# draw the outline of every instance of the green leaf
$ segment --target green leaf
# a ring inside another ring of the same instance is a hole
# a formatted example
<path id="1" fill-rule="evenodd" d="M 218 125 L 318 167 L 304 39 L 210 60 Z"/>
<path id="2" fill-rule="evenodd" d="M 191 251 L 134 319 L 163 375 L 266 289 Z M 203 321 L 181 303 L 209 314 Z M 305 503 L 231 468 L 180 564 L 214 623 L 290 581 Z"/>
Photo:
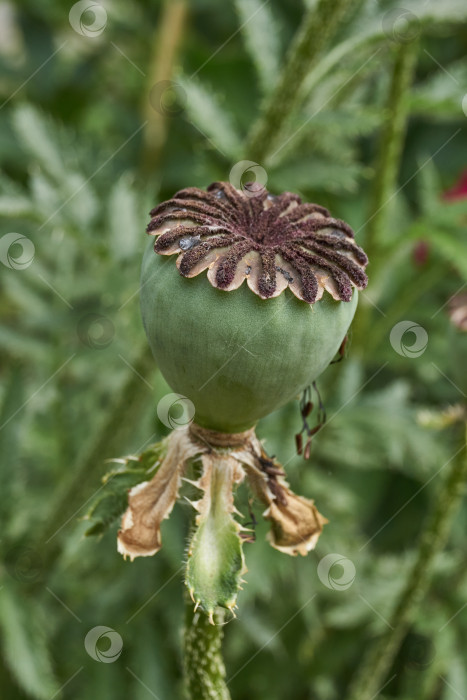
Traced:
<path id="1" fill-rule="evenodd" d="M 368 176 L 372 171 L 356 162 L 344 165 L 340 162 L 333 163 L 323 159 L 314 158 L 312 164 L 307 161 L 299 161 L 281 168 L 277 172 L 273 172 L 270 179 L 269 185 L 273 190 L 280 191 L 284 189 L 292 191 L 308 190 L 327 191 L 336 193 L 356 191 L 358 185 L 361 179 Z"/>
<path id="2" fill-rule="evenodd" d="M 36 167 L 31 175 L 30 182 L 31 195 L 35 208 L 40 216 L 45 220 L 54 213 L 53 219 L 56 224 L 60 219 L 61 211 L 58 212 L 63 200 L 57 187 L 45 174 Z"/>
<path id="3" fill-rule="evenodd" d="M 461 275 L 467 279 L 467 243 L 461 229 L 457 230 L 453 230 L 437 228 L 437 229 L 427 226 L 426 231 L 425 238 L 430 241 L 439 253 L 458 270 Z"/>
<path id="4" fill-rule="evenodd" d="M 467 674 L 465 666 L 465 659 L 461 654 L 457 654 L 451 661 L 446 681 L 444 679 L 444 686 L 445 692 L 443 693 L 445 700 L 459 700 L 459 690 L 464 690 L 467 685 Z"/>
<path id="5" fill-rule="evenodd" d="M 467 83 L 467 68 L 464 61 L 448 64 L 431 75 L 422 83 L 417 86 L 410 94 L 410 109 L 413 114 L 427 116 L 430 120 L 439 119 L 446 119 L 446 117 L 459 118 L 462 102 L 465 92 L 462 87 Z M 425 62 L 437 67 L 430 55 L 426 55 Z"/>
<path id="6" fill-rule="evenodd" d="M 5 194 L 0 196 L 0 216 L 9 217 L 25 217 L 34 213 L 34 208 L 30 199 L 24 196 L 18 195 L 9 195 Z"/>
<path id="7" fill-rule="evenodd" d="M 262 0 L 236 0 L 235 4 L 241 25 L 241 30 L 244 36 L 246 48 L 251 57 L 257 71 L 260 84 L 262 89 L 265 93 L 271 90 L 275 83 L 280 69 L 280 43 L 279 39 L 280 27 L 273 16 L 270 5 Z"/>
<path id="8" fill-rule="evenodd" d="M 104 534 L 114 521 L 123 514 L 127 506 L 127 488 L 124 491 L 115 493 L 108 493 L 102 496 L 102 498 L 96 502 L 94 506 L 89 512 L 87 518 L 97 521 L 91 527 L 86 530 L 85 535 L 90 536 L 100 535 Z M 131 485 L 133 486 L 140 482 L 137 480 Z"/>
<path id="9" fill-rule="evenodd" d="M 410 226 L 405 235 L 405 240 L 413 240 L 422 239 L 430 242 L 435 250 L 446 260 L 454 266 L 464 278 L 467 278 L 467 244 L 465 240 L 465 228 L 463 223 L 467 214 L 467 204 L 464 198 L 457 201 L 445 201 L 442 197 L 442 183 L 435 167 L 428 159 L 423 159 L 418 180 L 419 201 L 424 214 Z"/>
<path id="10" fill-rule="evenodd" d="M 382 121 L 382 113 L 380 108 L 376 109 L 367 106 L 363 109 L 359 107 L 329 109 L 321 111 L 316 106 L 319 102 L 319 97 L 311 101 L 295 118 L 291 119 L 287 127 L 288 141 L 284 131 L 284 147 L 280 149 L 274 159 L 274 165 L 282 162 L 288 163 L 292 160 L 303 162 L 305 153 L 307 173 L 311 170 L 310 165 L 310 155 L 313 154 L 313 172 L 322 167 L 322 160 L 328 166 L 337 163 L 344 174 L 349 166 L 360 166 L 360 157 L 357 146 L 358 138 L 374 132 L 380 125 Z M 299 128 L 305 123 L 306 129 Z"/>
<path id="11" fill-rule="evenodd" d="M 310 72 L 306 81 L 304 92 L 308 93 L 321 81 L 324 76 L 336 67 L 345 63 L 350 55 L 355 53 L 361 46 L 369 50 L 377 51 L 377 45 L 381 43 L 392 44 L 395 40 L 393 33 L 394 24 L 398 17 L 404 21 L 404 34 L 409 35 L 412 24 L 414 34 L 431 26 L 438 27 L 443 24 L 453 22 L 460 23 L 467 15 L 467 6 L 464 0 L 448 0 L 442 3 L 432 0 L 422 3 L 417 0 L 405 1 L 402 9 L 397 7 L 392 9 L 386 7 L 373 11 L 372 7 L 368 16 L 357 16 L 346 38 L 330 50 Z"/>
<path id="12" fill-rule="evenodd" d="M 441 201 L 442 193 L 442 184 L 441 179 L 435 166 L 429 155 L 420 159 L 419 168 L 420 168 L 417 181 L 420 205 L 424 213 L 432 215 L 443 205 Z"/>
<path id="13" fill-rule="evenodd" d="M 178 81 L 186 92 L 186 111 L 195 128 L 206 138 L 209 143 L 225 157 L 238 158 L 241 145 L 241 141 L 232 123 L 229 113 L 220 104 L 216 96 L 200 83 L 193 78 L 180 77 Z"/>
<path id="14" fill-rule="evenodd" d="M 416 412 L 410 403 L 409 385 L 402 381 L 397 381 L 378 391 L 355 395 L 355 400 L 329 424 L 316 444 L 316 459 L 330 463 L 336 463 L 351 469 L 385 469 L 389 465 L 402 471 L 412 478 L 418 478 L 424 482 L 428 477 L 446 457 L 443 443 L 439 436 L 420 426 L 416 421 Z"/>
<path id="15" fill-rule="evenodd" d="M 42 618 L 39 607 L 33 605 L 23 595 L 19 596 L 15 590 L 5 583 L 0 590 L 0 630 L 2 638 L 3 653 L 5 661 L 19 685 L 26 693 L 39 700 L 49 700 L 53 697 L 57 697 L 60 690 L 58 683 L 54 676 L 51 659 L 48 649 L 45 622 Z"/>
<path id="16" fill-rule="evenodd" d="M 135 190 L 133 188 L 133 179 L 130 174 L 124 173 L 117 181 L 111 191 L 108 206 L 108 214 L 110 226 L 110 239 L 109 244 L 116 260 L 122 260 L 132 255 L 136 250 L 140 249 L 140 240 L 144 226 L 142 221 Z"/>
<path id="17" fill-rule="evenodd" d="M 0 500 L 0 512 L 3 518 L 7 518 L 14 504 L 14 498 L 18 497 L 16 486 L 20 477 L 19 463 L 20 451 L 20 439 L 23 415 L 21 411 L 24 401 L 24 378 L 21 366 L 14 366 L 7 381 L 0 411 L 0 452 L 4 457 L 3 467 L 0 471 L 0 492 L 2 496 Z"/>
<path id="18" fill-rule="evenodd" d="M 63 201 L 60 206 L 64 203 L 63 212 L 77 227 L 86 230 L 93 222 L 97 214 L 99 208 L 97 198 L 89 182 L 89 178 L 80 173 L 72 172 L 68 172 L 60 188 L 63 193 Z M 56 214 L 52 210 L 49 214 Z M 51 221 L 56 217 L 54 216 Z"/>
<path id="19" fill-rule="evenodd" d="M 31 198 L 27 192 L 15 182 L 6 176 L 0 173 L 0 216 L 5 217 L 13 217 L 11 218 L 34 216 L 35 210 Z"/>
<path id="20" fill-rule="evenodd" d="M 132 456 L 119 460 L 122 464 L 121 468 L 109 472 L 103 479 L 103 486 L 91 504 L 85 518 L 94 521 L 93 525 L 85 532 L 86 536 L 102 535 L 106 532 L 113 522 L 123 514 L 128 504 L 128 491 L 136 485 L 153 477 L 166 453 L 166 440 L 151 445 L 151 446 L 138 456 Z"/>
<path id="21" fill-rule="evenodd" d="M 30 105 L 22 105 L 17 108 L 13 115 L 13 126 L 25 151 L 32 156 L 44 171 L 59 181 L 66 175 L 66 169 L 64 165 L 56 135 L 56 127 L 54 130 L 45 117 L 36 109 Z"/>
<path id="22" fill-rule="evenodd" d="M 23 328 L 18 332 L 5 326 L 0 326 L 0 349 L 8 353 L 13 357 L 17 357 L 33 359 L 37 362 L 41 361 L 43 362 L 50 358 L 50 344 L 27 335 Z"/>

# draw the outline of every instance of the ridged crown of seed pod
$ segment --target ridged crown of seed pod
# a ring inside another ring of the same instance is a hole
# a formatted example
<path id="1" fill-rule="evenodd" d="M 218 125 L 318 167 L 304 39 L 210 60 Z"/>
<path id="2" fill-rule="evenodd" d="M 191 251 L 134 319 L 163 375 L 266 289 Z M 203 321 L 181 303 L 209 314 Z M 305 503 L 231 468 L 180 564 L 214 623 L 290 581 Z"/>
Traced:
<path id="1" fill-rule="evenodd" d="M 151 211 L 152 218 L 146 231 L 156 237 L 154 252 L 163 255 L 178 254 L 177 266 L 182 276 L 192 278 L 207 269 L 208 280 L 213 286 L 226 291 L 237 289 L 245 280 L 252 291 L 263 299 L 279 296 L 288 286 L 296 297 L 311 304 L 321 299 L 325 289 L 334 299 L 349 302 L 352 296 L 352 286 L 362 290 L 367 284 L 367 277 L 364 270 L 368 261 L 366 254 L 355 242 L 352 228 L 342 220 L 333 218 L 327 209 L 316 204 L 302 202 L 298 195 L 288 192 L 276 196 L 271 194 L 263 187 L 251 183 L 240 191 L 228 183 L 215 182 L 206 191 L 196 188 L 186 188 L 176 193 L 173 198 L 161 204 Z"/>

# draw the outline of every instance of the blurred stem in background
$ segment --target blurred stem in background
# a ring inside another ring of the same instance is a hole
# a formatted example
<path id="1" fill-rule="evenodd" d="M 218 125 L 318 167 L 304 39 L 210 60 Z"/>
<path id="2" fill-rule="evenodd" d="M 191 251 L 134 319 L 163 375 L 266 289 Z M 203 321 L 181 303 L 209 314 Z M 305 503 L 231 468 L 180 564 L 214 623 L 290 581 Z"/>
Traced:
<path id="1" fill-rule="evenodd" d="M 386 121 L 381 134 L 379 152 L 375 169 L 375 177 L 370 208 L 370 216 L 367 222 L 366 235 L 366 250 L 370 261 L 377 260 L 387 218 L 387 206 L 394 197 L 395 193 L 405 138 L 409 113 L 408 96 L 412 84 L 415 71 L 418 48 L 418 40 L 413 40 L 401 44 L 397 49 L 386 108 Z"/>
<path id="2" fill-rule="evenodd" d="M 252 128 L 245 146 L 245 155 L 264 164 L 277 144 L 277 140 L 287 119 L 297 104 L 304 81 L 321 52 L 332 38 L 355 0 L 336 0 L 331 3 L 327 0 L 319 0 L 316 6 L 307 12 L 287 54 L 285 66 L 280 75 L 276 86 L 263 106 L 261 114 Z"/>
<path id="3" fill-rule="evenodd" d="M 163 109 L 161 104 L 159 111 L 150 103 L 151 91 L 161 81 L 170 81 L 173 73 L 174 65 L 178 55 L 187 15 L 187 5 L 186 0 L 166 0 L 163 5 L 162 13 L 159 25 L 154 35 L 154 50 L 149 67 L 147 89 L 144 94 L 143 117 L 147 122 L 143 135 L 143 151 L 141 169 L 143 175 L 152 175 L 157 169 L 168 132 L 167 119 L 167 111 Z M 162 99 L 159 94 L 155 99 Z"/>
<path id="4" fill-rule="evenodd" d="M 369 215 L 366 226 L 366 240 L 365 247 L 370 263 L 369 270 L 370 284 L 373 279 L 378 281 L 382 260 L 380 248 L 388 215 L 388 204 L 394 199 L 409 114 L 407 97 L 413 81 L 419 44 L 417 39 L 398 46 L 392 72 L 391 82 L 386 105 L 386 121 L 381 133 L 378 156 L 375 165 L 375 178 Z M 354 338 L 368 352 L 368 339 L 373 336 L 369 331 L 373 309 L 368 304 L 360 307 L 354 323 Z M 407 299 L 404 294 L 403 302 Z M 420 285 L 417 279 L 418 290 Z"/>
<path id="5" fill-rule="evenodd" d="M 467 475 L 467 425 L 464 426 L 463 442 L 456 454 L 451 458 L 452 466 L 440 489 L 436 502 L 427 519 L 420 538 L 416 560 L 409 575 L 405 586 L 397 601 L 389 621 L 390 628 L 372 647 L 364 659 L 350 690 L 348 700 L 370 700 L 376 697 L 384 686 L 385 678 L 423 598 L 430 584 L 436 558 L 443 548 L 448 536 L 450 526 L 461 500 Z M 439 471 L 449 464 L 448 461 Z"/>

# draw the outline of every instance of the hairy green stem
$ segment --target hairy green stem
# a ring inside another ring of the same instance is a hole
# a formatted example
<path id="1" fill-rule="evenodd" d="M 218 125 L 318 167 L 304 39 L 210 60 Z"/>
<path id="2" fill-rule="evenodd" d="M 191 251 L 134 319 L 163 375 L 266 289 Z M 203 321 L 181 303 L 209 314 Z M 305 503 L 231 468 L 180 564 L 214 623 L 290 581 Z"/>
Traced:
<path id="1" fill-rule="evenodd" d="M 419 543 L 417 557 L 403 590 L 396 604 L 389 621 L 391 627 L 372 647 L 363 662 L 350 689 L 348 700 L 370 700 L 376 696 L 384 685 L 386 675 L 397 653 L 401 643 L 429 586 L 436 556 L 440 553 L 446 541 L 452 520 L 461 499 L 467 474 L 467 463 L 466 444 L 465 439 L 463 445 L 452 461 L 452 465 L 438 494 L 436 503 L 425 524 Z"/>
<path id="2" fill-rule="evenodd" d="M 211 623 L 207 615 L 200 610 L 194 611 L 194 604 L 186 594 L 186 615 L 184 637 L 184 667 L 186 686 L 190 700 L 230 700 L 230 695 L 225 680 L 225 669 L 221 649 L 223 634 L 224 611 L 220 609 L 213 616 L 214 625 Z"/>
<path id="3" fill-rule="evenodd" d="M 263 163 L 275 146 L 287 118 L 300 99 L 302 87 L 307 76 L 321 52 L 335 33 L 345 14 L 354 0 L 319 0 L 318 4 L 307 12 L 286 57 L 286 61 L 275 88 L 265 102 L 259 119 L 253 126 L 246 143 L 245 152 L 248 157 Z"/>
<path id="4" fill-rule="evenodd" d="M 403 43 L 398 47 L 393 69 L 386 108 L 386 121 L 381 134 L 378 156 L 375 171 L 375 177 L 370 208 L 370 216 L 367 228 L 366 250 L 370 260 L 376 256 L 383 237 L 385 224 L 387 219 L 387 206 L 393 197 L 399 171 L 406 131 L 409 110 L 407 97 L 412 83 L 415 70 L 418 46 L 418 40 Z"/>

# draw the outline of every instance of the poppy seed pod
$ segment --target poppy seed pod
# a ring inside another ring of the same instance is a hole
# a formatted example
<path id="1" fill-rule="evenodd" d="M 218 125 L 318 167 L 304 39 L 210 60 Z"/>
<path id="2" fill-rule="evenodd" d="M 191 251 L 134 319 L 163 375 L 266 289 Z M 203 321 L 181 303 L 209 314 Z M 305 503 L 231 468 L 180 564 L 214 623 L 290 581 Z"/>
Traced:
<path id="1" fill-rule="evenodd" d="M 270 522 L 269 542 L 277 549 L 290 555 L 305 554 L 314 548 L 326 521 L 311 500 L 297 495 L 289 488 L 281 465 L 267 455 L 253 428 L 257 421 L 297 395 L 323 372 L 341 345 L 356 310 L 358 289 L 366 287 L 366 255 L 356 244 L 350 227 L 319 205 L 302 203 L 298 196 L 287 192 L 276 197 L 252 184 L 239 191 L 227 183 L 215 183 L 206 190 L 187 188 L 154 209 L 148 231 L 152 237 L 145 253 L 142 267 L 141 306 L 146 335 L 161 371 L 172 390 L 191 400 L 195 408 L 194 423 L 175 429 L 165 440 L 134 460 L 147 466 L 153 477 L 131 488 L 118 537 L 119 552 L 131 558 L 154 555 L 162 546 L 161 523 L 170 513 L 184 481 L 196 490 L 196 500 L 189 500 L 197 513 L 187 551 L 186 581 L 192 600 L 212 618 L 217 605 L 234 611 L 237 594 L 246 572 L 242 544 L 255 540 L 250 530 L 234 518 L 242 515 L 234 504 L 234 491 L 246 479 L 258 500 L 266 507 L 262 515 Z"/>
<path id="2" fill-rule="evenodd" d="M 302 203 L 298 196 L 288 192 L 274 197 L 263 188 L 238 190 L 228 183 L 214 183 L 205 191 L 195 188 L 185 189 L 154 209 L 148 231 L 152 236 L 143 260 L 141 287 L 141 306 L 144 325 L 152 351 L 162 373 L 173 390 L 189 398 L 195 406 L 195 422 L 203 427 L 229 433 L 239 432 L 252 427 L 256 422 L 296 396 L 324 371 L 342 343 L 356 310 L 357 293 L 353 288 L 364 288 L 368 282 L 364 270 L 367 260 L 365 253 L 356 245 L 350 226 L 332 217 L 324 207 Z M 172 259 L 177 254 L 177 275 Z"/>

